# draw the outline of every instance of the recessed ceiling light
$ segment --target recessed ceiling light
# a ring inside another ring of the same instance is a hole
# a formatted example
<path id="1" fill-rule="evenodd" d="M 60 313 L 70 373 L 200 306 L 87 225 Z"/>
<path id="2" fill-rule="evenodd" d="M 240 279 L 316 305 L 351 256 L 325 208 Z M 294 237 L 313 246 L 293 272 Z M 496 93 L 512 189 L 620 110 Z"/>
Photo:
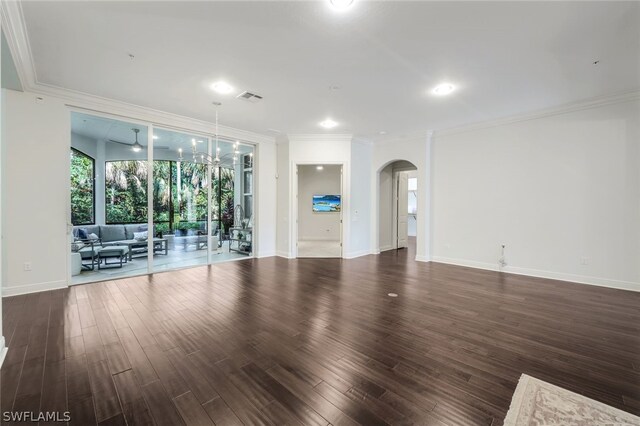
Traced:
<path id="1" fill-rule="evenodd" d="M 385 131 L 380 131 L 379 134 L 381 135 L 385 135 L 388 133 Z"/>
<path id="2" fill-rule="evenodd" d="M 355 0 L 329 0 L 329 2 L 332 8 L 337 11 L 344 11 L 351 7 L 353 5 L 354 1 Z"/>
<path id="3" fill-rule="evenodd" d="M 227 83 L 223 81 L 219 81 L 211 85 L 211 89 L 221 94 L 227 94 L 233 91 L 233 87 Z"/>
<path id="4" fill-rule="evenodd" d="M 444 83 L 435 87 L 432 91 L 433 94 L 441 96 L 447 95 L 454 91 L 456 89 L 455 88 L 452 84 L 448 83 Z"/>
<path id="5" fill-rule="evenodd" d="M 330 129 L 335 127 L 339 124 L 338 123 L 331 119 L 327 119 L 319 123 L 319 125 L 327 129 Z"/>
<path id="6" fill-rule="evenodd" d="M 317 167 L 316 165 L 316 169 L 319 171 L 322 171 L 324 167 L 322 165 L 318 165 Z"/>

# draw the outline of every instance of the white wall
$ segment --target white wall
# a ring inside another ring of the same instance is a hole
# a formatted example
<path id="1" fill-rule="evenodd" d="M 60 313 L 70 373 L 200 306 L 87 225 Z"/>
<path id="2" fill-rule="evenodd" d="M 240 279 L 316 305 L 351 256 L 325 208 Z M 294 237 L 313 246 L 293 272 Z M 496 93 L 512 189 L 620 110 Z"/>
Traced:
<path id="1" fill-rule="evenodd" d="M 2 159 L 2 183 L 4 234 L 4 256 L 2 260 L 3 292 L 4 296 L 63 287 L 67 285 L 67 256 L 69 248 L 67 230 L 67 223 L 70 217 L 69 186 L 70 111 L 63 100 L 52 97 L 44 97 L 43 103 L 36 102 L 37 94 L 3 90 L 4 104 L 2 129 L 5 154 Z M 275 174 L 275 146 L 274 142 L 258 141 L 258 185 L 261 195 L 257 200 L 259 212 L 256 240 L 256 256 L 266 256 L 275 254 L 275 206 L 272 200 L 276 197 Z M 194 130 L 211 133 L 215 127 L 200 123 Z M 134 119 L 158 122 L 157 118 L 150 113 Z M 32 271 L 24 271 L 24 262 L 32 262 Z M 176 124 L 185 122 L 183 118 L 176 118 Z"/>
<path id="2" fill-rule="evenodd" d="M 506 271 L 640 290 L 640 139 L 640 101 L 636 100 L 483 129 L 436 136 L 433 148 L 433 238 L 434 260 L 492 269 L 497 269 L 500 244 L 506 244 Z"/>
<path id="3" fill-rule="evenodd" d="M 258 239 L 254 256 L 259 257 L 276 256 L 276 225 L 277 221 L 276 210 L 277 206 L 274 202 L 277 196 L 276 167 L 276 145 L 273 141 L 272 143 L 261 143 L 256 148 L 256 159 L 254 165 L 254 208 L 258 209 L 254 214 L 254 219 L 257 212 L 257 222 L 255 225 L 258 232 L 257 237 Z"/>
<path id="4" fill-rule="evenodd" d="M 290 212 L 289 199 L 291 189 L 290 182 L 289 144 L 288 140 L 283 140 L 278 142 L 277 147 L 277 183 L 276 208 L 277 222 L 276 237 L 277 245 L 276 250 L 279 257 L 291 257 L 290 240 L 290 227 L 289 216 Z"/>
<path id="5" fill-rule="evenodd" d="M 379 211 L 378 222 L 379 244 L 379 251 L 385 251 L 393 248 L 392 234 L 393 202 L 393 165 L 391 164 L 380 171 L 379 180 Z"/>
<path id="6" fill-rule="evenodd" d="M 312 211 L 312 200 L 314 195 L 341 195 L 341 166 L 325 165 L 322 170 L 317 170 L 315 165 L 301 165 L 298 169 L 298 240 L 312 240 L 341 241 L 340 212 L 328 212 L 320 213 Z"/>
<path id="7" fill-rule="evenodd" d="M 70 113 L 63 103 L 49 98 L 42 103 L 37 103 L 35 94 L 3 90 L 5 105 L 3 113 L 3 125 L 5 154 L 2 159 L 2 182 L 4 234 L 3 246 L 3 296 L 63 287 L 67 286 L 67 223 L 69 219 L 69 179 Z M 24 262 L 31 262 L 31 271 L 24 271 Z"/>
<path id="8" fill-rule="evenodd" d="M 2 271 L 4 271 L 3 264 L 4 254 L 2 249 L 4 237 L 3 228 L 3 208 L 4 204 L 3 200 L 4 196 L 4 190 L 0 194 L 0 287 L 1 289 L 4 282 Z M 4 151 L 5 131 L 4 121 L 2 118 L 0 121 L 0 188 L 2 187 L 3 179 L 2 177 L 4 168 L 3 161 L 5 155 Z M 3 335 L 2 318 L 2 301 L 0 298 L 0 365 L 1 367 L 6 356 L 7 350 L 5 339 Z M 5 116 L 3 114 L 5 110 L 5 95 L 4 91 L 0 91 L 0 118 Z M 4 35 L 1 36 L 4 40 Z"/>
<path id="9" fill-rule="evenodd" d="M 349 251 L 347 252 L 345 257 L 350 258 L 369 254 L 371 243 L 370 238 L 371 216 L 370 211 L 372 207 L 371 193 L 374 183 L 371 176 L 371 166 L 373 154 L 373 146 L 367 143 L 354 140 L 351 144 L 351 197 L 350 201 L 351 209 L 351 231 Z"/>

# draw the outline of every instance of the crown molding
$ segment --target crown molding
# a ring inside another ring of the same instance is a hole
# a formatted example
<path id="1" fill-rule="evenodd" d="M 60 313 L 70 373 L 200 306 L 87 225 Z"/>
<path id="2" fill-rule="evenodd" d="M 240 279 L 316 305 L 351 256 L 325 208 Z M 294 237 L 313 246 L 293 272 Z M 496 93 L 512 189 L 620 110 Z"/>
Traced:
<path id="1" fill-rule="evenodd" d="M 305 142 L 350 142 L 353 138 L 353 134 L 287 134 L 288 138 L 290 142 L 300 141 Z"/>
<path id="2" fill-rule="evenodd" d="M 34 87 L 37 77 L 25 23 L 21 3 L 18 1 L 3 1 L 0 2 L 0 18 L 3 31 L 6 37 L 10 52 L 13 58 L 20 81 L 23 88 L 28 91 Z"/>
<path id="3" fill-rule="evenodd" d="M 382 139 L 377 140 L 375 143 L 377 145 L 386 145 L 394 143 L 407 143 L 414 142 L 417 140 L 426 142 L 427 139 L 432 131 L 428 130 L 423 131 L 417 132 L 399 137 L 392 137 L 392 136 Z"/>
<path id="4" fill-rule="evenodd" d="M 367 138 L 354 136 L 352 139 L 352 142 L 355 143 L 368 146 L 373 146 L 374 144 L 375 143 L 371 140 Z"/>
<path id="5" fill-rule="evenodd" d="M 134 119 L 160 126 L 169 126 L 179 130 L 212 134 L 216 134 L 216 126 L 215 122 L 197 119 L 116 100 L 46 84 L 36 83 L 36 89 L 29 91 L 39 95 L 50 96 L 62 100 L 69 107 L 90 112 L 106 113 L 110 115 L 120 116 L 124 119 Z M 218 133 L 223 137 L 258 143 L 275 143 L 275 138 L 257 133 L 218 124 Z"/>
<path id="6" fill-rule="evenodd" d="M 149 122 L 156 125 L 169 126 L 182 130 L 212 134 L 216 134 L 216 126 L 214 122 L 192 118 L 130 103 L 39 82 L 36 73 L 21 5 L 20 1 L 0 1 L 0 18 L 24 91 L 44 96 L 49 96 L 62 100 L 68 106 L 72 108 L 101 113 Z M 256 143 L 270 143 L 275 144 L 275 137 L 218 124 L 218 131 L 221 136 Z"/>
<path id="7" fill-rule="evenodd" d="M 615 104 L 640 100 L 640 90 L 632 90 L 609 95 L 590 98 L 523 114 L 515 115 L 492 120 L 484 121 L 456 127 L 439 130 L 434 131 L 435 137 L 452 135 L 511 124 L 564 114 L 579 111 Z"/>

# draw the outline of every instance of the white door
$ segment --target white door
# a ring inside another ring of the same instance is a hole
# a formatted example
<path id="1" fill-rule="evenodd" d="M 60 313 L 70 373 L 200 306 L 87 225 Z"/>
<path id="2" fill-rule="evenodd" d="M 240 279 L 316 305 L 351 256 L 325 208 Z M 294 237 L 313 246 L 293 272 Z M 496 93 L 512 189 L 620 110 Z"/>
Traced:
<path id="1" fill-rule="evenodd" d="M 397 248 L 404 248 L 408 246 L 408 175 L 405 171 L 398 174 L 397 185 L 398 185 L 397 192 Z"/>

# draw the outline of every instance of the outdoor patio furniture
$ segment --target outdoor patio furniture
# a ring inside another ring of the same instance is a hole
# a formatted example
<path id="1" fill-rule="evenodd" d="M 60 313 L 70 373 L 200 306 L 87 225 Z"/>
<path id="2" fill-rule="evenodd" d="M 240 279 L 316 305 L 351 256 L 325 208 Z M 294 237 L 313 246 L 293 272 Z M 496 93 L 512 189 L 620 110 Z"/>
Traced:
<path id="1" fill-rule="evenodd" d="M 113 246 L 103 247 L 98 253 L 98 270 L 109 268 L 121 268 L 125 262 L 127 263 L 129 251 L 129 246 Z M 117 259 L 117 262 L 113 262 L 109 263 L 107 259 L 113 259 Z"/>

